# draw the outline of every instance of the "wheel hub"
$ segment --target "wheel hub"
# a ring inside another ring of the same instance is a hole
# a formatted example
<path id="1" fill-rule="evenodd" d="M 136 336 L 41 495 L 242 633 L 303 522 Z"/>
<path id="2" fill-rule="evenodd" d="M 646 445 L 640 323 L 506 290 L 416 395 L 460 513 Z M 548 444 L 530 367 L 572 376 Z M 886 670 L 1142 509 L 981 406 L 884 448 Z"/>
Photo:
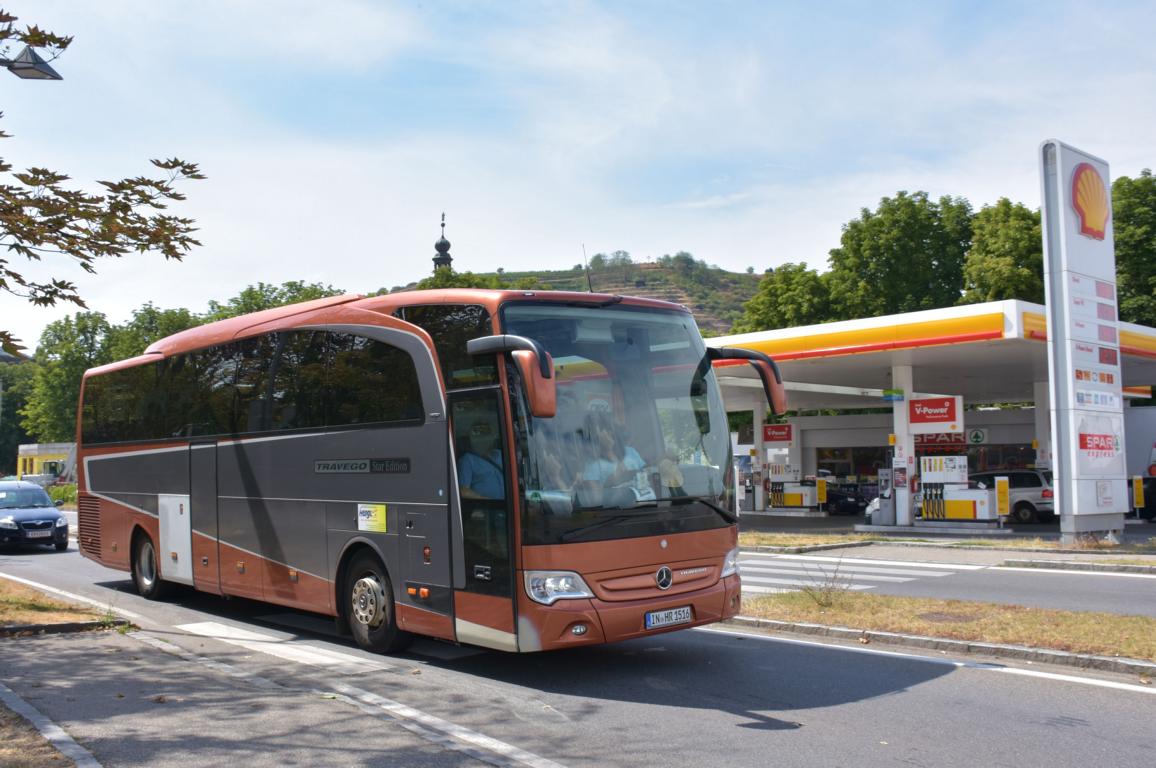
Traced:
<path id="1" fill-rule="evenodd" d="M 385 596 L 380 583 L 373 575 L 366 575 L 357 580 L 353 585 L 352 594 L 352 610 L 353 618 L 359 623 L 374 628 L 378 627 L 384 619 Z"/>

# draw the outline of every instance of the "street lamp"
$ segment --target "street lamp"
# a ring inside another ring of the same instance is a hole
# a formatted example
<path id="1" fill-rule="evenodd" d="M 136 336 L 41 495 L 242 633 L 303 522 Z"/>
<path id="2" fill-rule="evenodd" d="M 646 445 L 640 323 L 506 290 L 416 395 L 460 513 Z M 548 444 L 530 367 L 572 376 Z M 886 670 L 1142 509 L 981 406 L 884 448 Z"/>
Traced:
<path id="1" fill-rule="evenodd" d="M 0 57 L 0 64 L 18 77 L 25 79 L 50 80 L 60 80 L 64 79 L 31 47 L 27 45 L 14 59 L 10 60 Z"/>

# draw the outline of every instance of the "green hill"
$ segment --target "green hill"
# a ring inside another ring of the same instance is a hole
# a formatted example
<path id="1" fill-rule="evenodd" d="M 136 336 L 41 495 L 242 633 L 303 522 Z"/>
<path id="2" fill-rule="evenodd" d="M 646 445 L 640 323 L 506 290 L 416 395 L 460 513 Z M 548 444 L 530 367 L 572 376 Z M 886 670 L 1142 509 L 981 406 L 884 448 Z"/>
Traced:
<path id="1" fill-rule="evenodd" d="M 656 262 L 634 263 L 627 254 L 619 252 L 611 256 L 599 254 L 591 259 L 589 284 L 595 292 L 645 297 L 683 304 L 692 311 L 703 334 L 709 336 L 726 334 L 742 314 L 743 306 L 756 292 L 761 274 L 730 272 L 697 260 L 685 253 L 663 257 Z M 587 275 L 580 264 L 568 270 L 503 271 L 491 273 L 474 273 L 477 278 L 496 278 L 504 285 L 517 288 L 563 290 L 584 292 L 588 290 Z M 416 284 L 392 290 L 413 289 Z"/>

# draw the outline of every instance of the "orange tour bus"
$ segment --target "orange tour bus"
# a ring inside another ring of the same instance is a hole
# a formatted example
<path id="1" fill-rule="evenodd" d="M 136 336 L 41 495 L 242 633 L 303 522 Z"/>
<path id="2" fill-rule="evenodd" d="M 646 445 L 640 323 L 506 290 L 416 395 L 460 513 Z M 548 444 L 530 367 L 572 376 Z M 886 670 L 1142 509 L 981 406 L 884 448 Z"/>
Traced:
<path id="1" fill-rule="evenodd" d="M 757 371 L 774 411 L 786 408 L 778 367 L 763 354 L 739 349 L 707 349 L 687 308 L 661 301 L 591 293 L 449 289 L 321 299 L 214 322 L 157 341 L 143 355 L 86 371 L 79 406 L 79 543 L 83 556 L 130 573 L 141 596 L 159 598 L 174 585 L 259 600 L 330 616 L 363 648 L 378 652 L 399 651 L 415 634 L 503 650 L 527 652 L 614 641 L 714 622 L 733 616 L 741 606 L 729 431 L 712 362 L 746 359 Z"/>

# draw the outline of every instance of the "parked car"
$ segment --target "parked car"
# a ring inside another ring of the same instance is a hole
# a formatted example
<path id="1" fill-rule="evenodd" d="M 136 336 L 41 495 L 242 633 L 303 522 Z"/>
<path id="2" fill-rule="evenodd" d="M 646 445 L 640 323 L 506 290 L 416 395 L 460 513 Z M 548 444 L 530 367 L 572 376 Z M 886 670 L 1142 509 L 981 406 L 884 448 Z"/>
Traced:
<path id="1" fill-rule="evenodd" d="M 981 484 L 988 489 L 995 489 L 995 478 L 1006 476 L 1009 480 L 1010 500 L 1010 512 L 1009 517 L 1013 522 L 1028 523 L 1054 519 L 1054 501 L 1053 478 L 1051 470 L 991 470 L 969 474 L 969 480 Z"/>
<path id="2" fill-rule="evenodd" d="M 868 500 L 857 493 L 828 485 L 827 490 L 827 500 L 823 508 L 831 515 L 855 515 L 864 514 L 868 505 Z"/>
<path id="3" fill-rule="evenodd" d="M 59 552 L 68 549 L 69 524 L 66 517 L 57 509 L 63 502 L 53 502 L 43 488 L 37 484 L 20 481 L 1 481 L 0 486 L 0 545 L 54 545 Z"/>

